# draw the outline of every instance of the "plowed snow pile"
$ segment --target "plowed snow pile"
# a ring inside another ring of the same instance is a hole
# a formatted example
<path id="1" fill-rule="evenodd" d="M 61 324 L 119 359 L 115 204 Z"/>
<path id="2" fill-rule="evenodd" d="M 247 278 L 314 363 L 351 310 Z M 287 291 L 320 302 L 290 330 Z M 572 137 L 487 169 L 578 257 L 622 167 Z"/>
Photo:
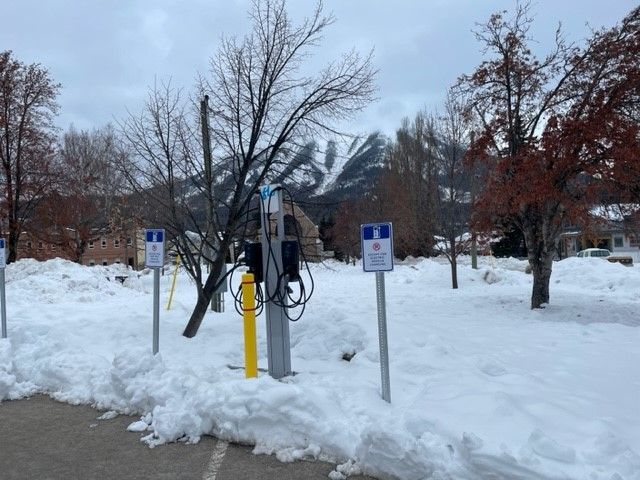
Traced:
<path id="1" fill-rule="evenodd" d="M 483 259 L 480 270 L 472 270 L 464 258 L 459 269 L 460 289 L 451 291 L 449 265 L 440 260 L 409 259 L 386 276 L 392 404 L 381 400 L 374 276 L 354 267 L 334 263 L 312 267 L 317 290 L 301 321 L 291 324 L 292 365 L 297 375 L 278 382 L 263 373 L 258 380 L 245 380 L 242 369 L 228 368 L 243 365 L 242 323 L 227 293 L 227 313 L 208 313 L 195 339 L 180 336 L 196 299 L 195 288 L 181 272 L 172 310 L 161 310 L 160 356 L 152 357 L 152 276 L 114 267 L 84 267 L 60 260 L 46 262 L 22 261 L 7 267 L 8 339 L 0 341 L 0 401 L 42 392 L 69 403 L 88 403 L 102 409 L 142 416 L 130 429 L 152 446 L 182 438 L 196 442 L 203 433 L 256 445 L 256 453 L 275 453 L 283 462 L 306 457 L 328 459 L 342 464 L 330 477 L 336 479 L 359 471 L 385 478 L 420 479 L 549 478 L 601 480 L 640 480 L 640 268 L 574 258 L 555 263 L 551 283 L 551 304 L 543 310 L 529 310 L 531 276 L 524 273 L 524 261 Z M 264 317 L 258 317 L 260 368 L 267 368 Z M 166 302 L 171 276 L 162 277 L 162 304 Z M 119 275 L 129 276 L 123 285 L 114 280 Z M 355 356 L 349 361 L 342 360 L 345 353 Z"/>

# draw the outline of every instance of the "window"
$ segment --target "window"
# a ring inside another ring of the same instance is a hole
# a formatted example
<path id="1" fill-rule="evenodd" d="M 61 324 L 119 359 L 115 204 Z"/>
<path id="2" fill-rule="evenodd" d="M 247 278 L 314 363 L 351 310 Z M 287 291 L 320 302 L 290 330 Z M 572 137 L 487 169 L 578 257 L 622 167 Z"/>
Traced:
<path id="1" fill-rule="evenodd" d="M 623 237 L 621 236 L 615 236 L 614 239 L 614 247 L 618 248 L 622 248 L 623 246 Z"/>
<path id="2" fill-rule="evenodd" d="M 120 248 L 120 239 L 118 238 L 113 240 L 113 244 L 114 248 Z"/>
<path id="3" fill-rule="evenodd" d="M 91 239 L 88 243 L 88 248 L 90 249 L 94 249 L 94 241 L 92 240 Z"/>
<path id="4" fill-rule="evenodd" d="M 116 259 L 115 262 L 116 264 L 120 264 L 121 262 L 121 260 L 120 259 Z"/>
<path id="5" fill-rule="evenodd" d="M 107 260 L 105 259 L 102 260 L 102 265 L 105 266 L 109 265 L 108 264 Z"/>
<path id="6" fill-rule="evenodd" d="M 102 249 L 106 249 L 107 247 L 107 239 L 104 237 L 102 237 L 101 240 L 101 247 Z"/>
<path id="7" fill-rule="evenodd" d="M 584 252 L 579 252 L 577 255 L 577 257 L 581 257 L 580 258 L 584 257 Z"/>
<path id="8" fill-rule="evenodd" d="M 127 239 L 127 246 L 130 247 L 132 246 L 132 239 L 133 238 L 129 237 Z"/>
<path id="9" fill-rule="evenodd" d="M 640 247 L 640 239 L 635 235 L 629 235 L 628 237 L 630 242 L 630 246 L 633 247 Z"/>
<path id="10" fill-rule="evenodd" d="M 44 242 L 40 241 L 38 243 L 38 249 L 41 250 L 43 249 L 43 243 Z"/>
<path id="11" fill-rule="evenodd" d="M 295 235 L 295 219 L 292 215 L 288 214 L 284 214 L 284 227 L 285 235 Z"/>
<path id="12" fill-rule="evenodd" d="M 56 251 L 56 246 L 55 244 L 51 244 L 51 249 L 52 251 Z"/>
<path id="13" fill-rule="evenodd" d="M 27 241 L 26 243 L 27 249 L 31 250 L 32 248 L 32 243 L 31 241 Z"/>
<path id="14" fill-rule="evenodd" d="M 90 260 L 88 264 L 90 265 L 88 266 L 95 266 L 95 262 L 94 260 Z"/>

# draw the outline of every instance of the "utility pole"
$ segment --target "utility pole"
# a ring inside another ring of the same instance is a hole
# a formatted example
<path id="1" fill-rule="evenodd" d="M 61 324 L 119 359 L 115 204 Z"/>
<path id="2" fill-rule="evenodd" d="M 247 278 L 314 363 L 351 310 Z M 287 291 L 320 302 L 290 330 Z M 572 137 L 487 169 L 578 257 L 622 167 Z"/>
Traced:
<path id="1" fill-rule="evenodd" d="M 209 131 L 208 102 L 209 96 L 205 95 L 203 100 L 201 100 L 200 109 L 204 160 L 205 192 L 205 209 L 206 217 L 205 252 L 207 267 L 209 273 L 212 266 L 213 242 L 215 234 L 214 224 L 213 195 L 212 160 Z M 212 311 L 222 312 L 224 308 L 224 293 L 217 291 L 212 295 L 211 306 Z M 226 271 L 226 262 L 223 268 Z M 222 275 L 226 272 L 221 272 Z"/>

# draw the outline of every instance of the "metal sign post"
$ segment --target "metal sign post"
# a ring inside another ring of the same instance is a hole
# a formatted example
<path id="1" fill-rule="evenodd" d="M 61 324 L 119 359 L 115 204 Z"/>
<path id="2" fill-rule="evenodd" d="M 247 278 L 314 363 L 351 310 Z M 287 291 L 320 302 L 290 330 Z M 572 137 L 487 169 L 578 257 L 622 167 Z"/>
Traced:
<path id="1" fill-rule="evenodd" d="M 283 273 L 282 256 L 282 242 L 284 238 L 284 213 L 282 197 L 282 192 L 277 185 L 268 185 L 260 187 L 261 231 L 263 267 L 265 286 L 265 298 L 283 300 L 277 305 L 272 301 L 265 301 L 265 307 L 267 330 L 268 369 L 270 376 L 276 379 L 291 375 L 291 361 L 289 323 L 285 310 L 287 282 L 280 277 Z M 270 214 L 276 214 L 276 226 L 277 236 L 272 232 Z"/>
<path id="2" fill-rule="evenodd" d="M 159 302 L 160 280 L 160 270 L 164 265 L 164 239 L 165 235 L 163 229 L 147 229 L 145 232 L 145 266 L 154 270 L 153 312 L 153 333 L 152 348 L 154 356 L 159 350 Z"/>
<path id="3" fill-rule="evenodd" d="M 5 240 L 0 238 L 0 299 L 1 321 L 1 334 L 2 338 L 7 338 L 6 310 L 5 280 L 5 269 L 6 265 L 5 248 Z"/>
<path id="4" fill-rule="evenodd" d="M 391 223 L 378 223 L 376 224 L 365 224 L 361 226 L 361 238 L 363 265 L 364 272 L 376 272 L 376 290 L 378 325 L 381 370 L 382 398 L 390 404 L 391 398 L 390 389 L 389 363 L 386 312 L 385 279 L 384 272 L 393 270 L 393 239 Z"/>
<path id="5" fill-rule="evenodd" d="M 222 265 L 222 267 L 219 278 L 223 280 L 222 281 L 212 296 L 211 307 L 214 312 L 220 313 L 224 312 L 224 293 L 228 291 L 227 280 L 226 276 L 227 272 L 227 266 L 226 261 Z"/>

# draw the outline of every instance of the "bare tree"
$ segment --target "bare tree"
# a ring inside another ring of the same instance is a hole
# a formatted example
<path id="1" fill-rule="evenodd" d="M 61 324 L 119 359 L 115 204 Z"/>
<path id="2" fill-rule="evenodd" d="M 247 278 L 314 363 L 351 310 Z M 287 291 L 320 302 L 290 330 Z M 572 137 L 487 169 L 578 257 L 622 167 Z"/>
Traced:
<path id="1" fill-rule="evenodd" d="M 396 139 L 387 149 L 386 161 L 388 168 L 383 172 L 379 181 L 383 191 L 377 194 L 381 196 L 386 193 L 383 216 L 394 221 L 394 245 L 399 255 L 430 255 L 433 247 L 436 222 L 437 182 L 438 167 L 436 159 L 437 149 L 433 118 L 421 112 L 416 115 L 413 121 L 404 118 L 401 128 L 396 131 Z"/>
<path id="2" fill-rule="evenodd" d="M 58 110 L 57 97 L 61 85 L 53 82 L 47 70 L 38 64 L 27 65 L 12 57 L 12 51 L 0 52 L 0 161 L 2 165 L 0 176 L 3 185 L 2 222 L 0 228 L 8 235 L 8 263 L 16 260 L 18 241 L 26 220 L 32 216 L 35 208 L 48 189 L 52 179 L 50 172 L 54 149 L 55 131 L 53 120 Z"/>
<path id="3" fill-rule="evenodd" d="M 458 288 L 457 269 L 457 257 L 467 249 L 471 239 L 468 235 L 470 196 L 469 189 L 470 185 L 468 168 L 464 161 L 464 156 L 469 136 L 469 129 L 465 114 L 464 100 L 460 97 L 455 98 L 450 91 L 446 98 L 444 106 L 444 113 L 438 117 L 436 125 L 436 134 L 439 144 L 438 167 L 440 174 L 438 201 L 438 233 L 442 239 L 438 244 L 438 250 L 447 257 L 451 266 L 452 288 Z"/>
<path id="4" fill-rule="evenodd" d="M 130 114 L 128 118 L 119 124 L 125 152 L 118 156 L 118 167 L 130 189 L 130 201 L 147 224 L 165 227 L 177 248 L 185 267 L 198 286 L 200 298 L 203 281 L 202 263 L 212 260 L 207 256 L 210 225 L 204 221 L 204 210 L 200 201 L 206 192 L 204 162 L 197 132 L 198 120 L 197 112 L 189 107 L 189 103 L 184 101 L 182 92 L 169 83 L 154 86 L 150 91 L 142 111 L 137 115 Z"/>
<path id="5" fill-rule="evenodd" d="M 89 241 L 97 236 L 96 229 L 107 229 L 120 197 L 121 178 L 115 167 L 121 151 L 118 147 L 114 130 L 109 126 L 91 131 L 78 131 L 73 126 L 63 135 L 61 147 L 56 155 L 55 168 L 55 178 L 51 186 L 52 191 L 41 201 L 29 223 L 29 229 L 32 234 L 50 243 L 58 246 L 73 260 L 80 263 Z"/>
<path id="6" fill-rule="evenodd" d="M 143 113 L 137 117 L 132 116 L 121 126 L 127 143 L 137 157 L 126 169 L 127 176 L 138 192 L 143 192 L 149 204 L 161 209 L 161 215 L 181 254 L 185 256 L 187 270 L 195 281 L 198 292 L 197 302 L 183 335 L 190 337 L 196 334 L 217 286 L 228 249 L 235 238 L 242 235 L 255 193 L 260 185 L 282 173 L 293 151 L 316 133 L 323 131 L 335 132 L 335 126 L 362 109 L 372 100 L 374 93 L 374 74 L 370 56 L 363 56 L 352 50 L 314 75 L 304 75 L 300 68 L 313 49 L 319 47 L 322 34 L 335 19 L 322 13 L 322 5 L 318 4 L 313 14 L 299 25 L 293 24 L 286 11 L 284 0 L 258 0 L 253 3 L 250 15 L 253 30 L 244 38 L 224 38 L 220 49 L 211 61 L 210 76 L 199 79 L 199 96 L 208 95 L 211 100 L 210 136 L 213 161 L 214 186 L 207 185 L 199 135 L 199 115 L 182 101 L 178 92 L 168 88 L 154 89 Z M 202 205 L 202 198 L 213 205 L 211 222 L 205 221 Z M 199 263 L 203 258 L 213 265 L 208 275 L 202 273 Z"/>

